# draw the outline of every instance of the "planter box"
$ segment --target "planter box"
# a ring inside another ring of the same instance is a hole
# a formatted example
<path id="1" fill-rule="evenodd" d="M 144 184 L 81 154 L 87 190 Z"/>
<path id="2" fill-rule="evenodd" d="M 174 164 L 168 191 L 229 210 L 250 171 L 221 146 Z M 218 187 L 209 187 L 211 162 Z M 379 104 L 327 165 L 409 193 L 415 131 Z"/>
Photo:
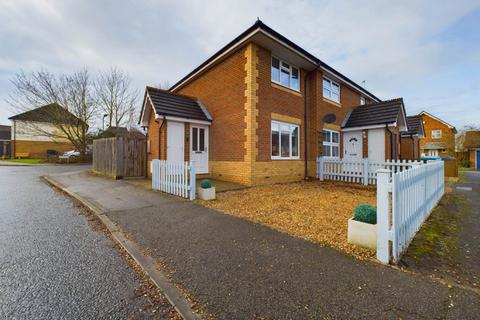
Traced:
<path id="1" fill-rule="evenodd" d="M 212 188 L 203 189 L 205 188 L 199 188 L 198 191 L 199 198 L 203 200 L 214 200 L 216 197 L 215 187 L 210 187 Z"/>
<path id="2" fill-rule="evenodd" d="M 376 236 L 377 234 L 376 229 L 376 225 L 366 223 L 353 220 L 351 217 L 348 221 L 348 243 L 350 243 L 364 247 L 372 249 L 376 249 Z"/>

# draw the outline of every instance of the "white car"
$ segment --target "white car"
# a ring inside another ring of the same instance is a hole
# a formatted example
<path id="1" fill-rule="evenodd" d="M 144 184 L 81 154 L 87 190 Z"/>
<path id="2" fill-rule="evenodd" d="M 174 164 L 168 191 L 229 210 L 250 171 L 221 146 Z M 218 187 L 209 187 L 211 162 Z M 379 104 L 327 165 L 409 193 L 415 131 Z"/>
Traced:
<path id="1" fill-rule="evenodd" d="M 80 156 L 80 152 L 79 151 L 71 150 L 72 151 L 67 151 L 62 154 L 64 155 L 59 156 L 59 160 L 67 160 L 68 163 L 70 159 L 73 159 Z"/>

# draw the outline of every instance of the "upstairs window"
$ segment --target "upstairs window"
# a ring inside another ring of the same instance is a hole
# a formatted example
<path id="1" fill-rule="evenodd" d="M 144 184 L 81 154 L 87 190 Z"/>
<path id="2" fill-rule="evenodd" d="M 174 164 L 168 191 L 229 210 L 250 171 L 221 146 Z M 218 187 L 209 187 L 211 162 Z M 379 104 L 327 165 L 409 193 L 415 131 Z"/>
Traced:
<path id="1" fill-rule="evenodd" d="M 299 73 L 299 69 L 277 58 L 273 57 L 272 56 L 271 74 L 271 78 L 272 82 L 274 82 L 286 87 L 299 91 L 300 89 Z"/>
<path id="2" fill-rule="evenodd" d="M 340 86 L 338 83 L 331 80 L 327 78 L 323 78 L 323 97 L 327 99 L 331 100 L 335 102 L 340 103 Z"/>
<path id="3" fill-rule="evenodd" d="M 364 96 L 360 96 L 360 105 L 365 105 L 366 104 L 366 100 Z"/>
<path id="4" fill-rule="evenodd" d="M 340 149 L 339 142 L 340 133 L 338 131 L 334 131 L 325 129 L 323 131 L 323 156 L 325 157 L 338 158 L 339 156 Z"/>
<path id="5" fill-rule="evenodd" d="M 271 159 L 299 159 L 299 140 L 300 136 L 299 131 L 299 126 L 287 123 L 276 121 L 271 121 Z"/>
<path id="6" fill-rule="evenodd" d="M 442 130 L 432 130 L 431 137 L 432 135 L 432 139 L 441 139 L 442 135 Z"/>

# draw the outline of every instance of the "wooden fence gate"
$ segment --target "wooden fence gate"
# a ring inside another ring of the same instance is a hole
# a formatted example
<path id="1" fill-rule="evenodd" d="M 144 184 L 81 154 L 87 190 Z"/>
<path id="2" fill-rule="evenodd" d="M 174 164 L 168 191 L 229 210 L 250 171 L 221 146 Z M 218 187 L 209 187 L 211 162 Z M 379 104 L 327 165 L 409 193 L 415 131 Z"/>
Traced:
<path id="1" fill-rule="evenodd" d="M 93 171 L 117 179 L 129 177 L 141 177 L 146 176 L 146 139 L 138 137 L 113 137 L 94 140 L 93 147 Z"/>

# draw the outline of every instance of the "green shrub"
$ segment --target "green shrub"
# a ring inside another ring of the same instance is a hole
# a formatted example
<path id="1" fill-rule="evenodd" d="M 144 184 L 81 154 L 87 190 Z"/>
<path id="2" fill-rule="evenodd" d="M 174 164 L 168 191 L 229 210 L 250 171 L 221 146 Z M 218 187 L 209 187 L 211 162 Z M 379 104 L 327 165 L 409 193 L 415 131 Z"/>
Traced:
<path id="1" fill-rule="evenodd" d="M 470 164 L 471 165 L 469 160 L 467 159 L 465 159 L 461 161 L 460 166 L 466 168 L 470 168 Z"/>
<path id="2" fill-rule="evenodd" d="M 370 205 L 366 204 L 362 204 L 358 206 L 357 206 L 354 211 L 354 220 L 371 224 L 376 224 L 377 222 L 377 215 L 376 208 Z"/>
<path id="3" fill-rule="evenodd" d="M 200 185 L 202 189 L 207 189 L 212 187 L 212 184 L 210 180 L 209 179 L 205 179 L 203 180 L 202 180 Z"/>

